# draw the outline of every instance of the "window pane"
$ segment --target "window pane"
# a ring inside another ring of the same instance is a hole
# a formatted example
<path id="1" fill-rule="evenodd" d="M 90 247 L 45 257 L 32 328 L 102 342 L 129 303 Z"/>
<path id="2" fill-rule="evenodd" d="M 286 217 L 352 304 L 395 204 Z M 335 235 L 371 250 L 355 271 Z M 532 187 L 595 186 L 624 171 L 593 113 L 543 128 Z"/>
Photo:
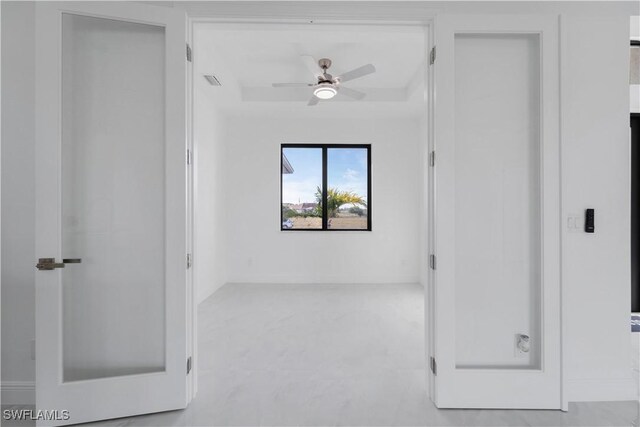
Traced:
<path id="1" fill-rule="evenodd" d="M 282 229 L 322 229 L 322 209 L 321 205 L 322 191 L 322 148 L 298 148 L 284 147 L 282 151 Z"/>
<path id="2" fill-rule="evenodd" d="M 367 148 L 328 148 L 327 153 L 327 201 L 328 229 L 368 229 L 368 152 Z"/>
<path id="3" fill-rule="evenodd" d="M 630 49 L 630 85 L 640 85 L 640 46 L 632 46 Z"/>

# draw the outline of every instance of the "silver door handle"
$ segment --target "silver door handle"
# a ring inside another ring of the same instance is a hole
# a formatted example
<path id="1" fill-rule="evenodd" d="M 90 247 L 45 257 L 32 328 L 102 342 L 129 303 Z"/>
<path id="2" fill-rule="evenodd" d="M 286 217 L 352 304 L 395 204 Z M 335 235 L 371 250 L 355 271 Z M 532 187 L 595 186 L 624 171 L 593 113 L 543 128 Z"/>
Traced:
<path id="1" fill-rule="evenodd" d="M 64 268 L 65 264 L 76 263 L 81 263 L 81 258 L 71 259 L 63 259 L 63 262 L 59 263 L 55 262 L 55 258 L 40 258 L 35 266 L 39 270 L 53 270 L 57 268 Z"/>
<path id="2" fill-rule="evenodd" d="M 35 267 L 39 270 L 53 270 L 57 268 L 64 268 L 64 263 L 57 263 L 55 262 L 55 258 L 40 258 L 37 263 Z"/>

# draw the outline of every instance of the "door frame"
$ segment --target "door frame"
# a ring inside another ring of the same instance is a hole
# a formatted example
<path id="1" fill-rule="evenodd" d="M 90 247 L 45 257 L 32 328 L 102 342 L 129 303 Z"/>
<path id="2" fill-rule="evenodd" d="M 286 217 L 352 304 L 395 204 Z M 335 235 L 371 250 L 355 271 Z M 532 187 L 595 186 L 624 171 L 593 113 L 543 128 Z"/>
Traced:
<path id="1" fill-rule="evenodd" d="M 375 10 L 361 18 L 343 11 L 313 11 L 313 21 L 308 16 L 294 15 L 283 18 L 272 18 L 273 14 L 259 8 L 250 11 L 239 8 L 230 13 L 217 16 L 214 12 L 203 9 L 200 16 L 188 16 L 187 24 L 189 45 L 194 47 L 193 31 L 194 25 L 203 24 L 328 24 L 411 25 L 423 27 L 425 34 L 425 45 L 427 61 L 430 53 L 435 47 L 434 43 L 438 12 L 436 10 L 426 11 L 417 15 L 414 10 L 405 11 L 397 10 L 391 17 L 382 10 Z M 434 187 L 435 177 L 433 168 L 429 167 L 429 155 L 435 148 L 435 83 L 437 76 L 432 67 L 427 63 L 424 76 L 427 131 L 422 143 L 425 149 L 422 161 L 426 179 L 424 183 L 427 197 L 424 224 L 426 247 L 422 252 L 420 271 L 426 274 L 425 289 L 425 366 L 428 396 L 434 403 L 435 391 L 435 378 L 430 368 L 430 357 L 434 354 L 435 316 L 435 300 L 434 295 L 436 283 L 434 271 L 429 268 L 429 254 L 435 246 L 435 200 Z M 565 369 L 566 364 L 565 333 L 564 287 L 560 278 L 560 386 L 561 408 L 564 412 L 568 410 Z M 193 139 L 193 82 L 196 77 L 194 68 L 189 64 L 188 83 L 189 143 L 196 156 L 199 148 Z M 560 41 L 558 49 L 560 57 L 566 49 L 564 45 L 567 39 L 564 33 L 564 28 L 561 24 L 559 30 Z M 198 209 L 197 184 L 194 177 L 193 211 L 195 216 Z M 563 69 L 564 63 L 561 61 L 558 86 L 562 91 Z M 198 360 L 194 367 L 194 390 L 197 390 Z M 479 20 L 489 18 L 490 14 L 477 14 Z M 192 233 L 197 237 L 197 230 L 194 223 Z M 194 278 L 194 290 L 199 286 Z M 194 260 L 198 257 L 193 246 Z M 558 263 L 562 271 L 562 259 Z M 558 144 L 563 145 L 561 136 Z M 561 215 L 561 206 L 557 215 Z M 562 235 L 559 243 L 562 247 Z M 558 105 L 561 112 L 562 103 Z M 559 125 L 562 131 L 562 120 Z M 559 185 L 562 185 L 562 176 Z M 195 320 L 194 327 L 198 324 Z"/>
<path id="2" fill-rule="evenodd" d="M 347 19 L 341 19 L 328 11 L 327 13 L 314 14 L 315 21 L 311 22 L 306 18 L 267 18 L 254 15 L 237 14 L 225 17 L 203 16 L 187 16 L 187 36 L 188 44 L 193 51 L 195 42 L 193 36 L 195 25 L 212 24 L 248 25 L 252 24 L 293 25 L 307 24 L 328 25 L 356 25 L 405 26 L 422 27 L 425 35 L 425 57 L 428 61 L 428 53 L 432 49 L 434 18 L 432 14 L 425 15 L 422 19 L 416 19 L 415 15 L 408 14 L 400 20 L 396 19 L 389 19 L 385 14 L 375 15 L 360 19 L 351 17 Z M 194 158 L 198 156 L 198 145 L 194 138 L 193 128 L 195 89 L 194 81 L 197 77 L 192 62 L 187 64 L 187 109 L 188 143 Z M 429 150 L 426 148 L 432 145 L 433 131 L 433 109 L 431 105 L 433 101 L 433 88 L 434 82 L 431 67 L 426 66 L 425 71 L 424 82 L 427 116 L 429 135 L 423 142 L 426 154 Z M 191 246 L 194 262 L 198 262 L 197 245 L 194 244 L 198 234 L 195 218 L 198 211 L 198 201 L 197 194 L 198 184 L 193 160 L 190 170 L 192 186 L 191 199 Z M 193 325 L 192 339 L 193 343 L 193 355 L 197 354 L 198 343 L 197 334 L 197 291 L 198 287 L 197 278 L 193 276 L 192 281 Z M 425 367 L 428 363 L 431 349 L 432 335 L 429 331 L 427 325 L 433 322 L 425 322 Z M 198 358 L 194 358 L 192 385 L 193 395 L 197 394 L 199 365 Z M 435 385 L 432 374 L 426 368 L 428 397 L 432 398 Z M 421 260 L 421 271 L 428 270 L 428 256 Z M 427 305 L 429 301 L 427 289 L 432 287 L 426 284 L 425 291 L 425 317 L 427 313 Z M 429 233 L 426 225 L 430 220 L 431 215 L 426 211 L 427 217 L 425 221 L 425 232 Z"/>

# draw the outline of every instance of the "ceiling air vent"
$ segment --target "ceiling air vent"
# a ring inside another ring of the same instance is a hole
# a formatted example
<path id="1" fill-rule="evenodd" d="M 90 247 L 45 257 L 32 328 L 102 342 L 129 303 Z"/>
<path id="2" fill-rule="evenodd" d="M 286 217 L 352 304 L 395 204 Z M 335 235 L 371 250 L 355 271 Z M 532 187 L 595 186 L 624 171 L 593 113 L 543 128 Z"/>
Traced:
<path id="1" fill-rule="evenodd" d="M 217 77 L 213 75 L 204 75 L 204 78 L 213 86 L 221 86 L 221 84 Z"/>

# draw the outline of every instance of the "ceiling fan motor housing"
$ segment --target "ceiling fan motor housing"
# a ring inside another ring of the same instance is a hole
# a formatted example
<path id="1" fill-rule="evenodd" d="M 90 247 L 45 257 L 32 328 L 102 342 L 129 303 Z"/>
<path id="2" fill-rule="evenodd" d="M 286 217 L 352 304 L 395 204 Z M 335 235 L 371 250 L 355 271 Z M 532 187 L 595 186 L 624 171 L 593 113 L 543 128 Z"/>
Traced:
<path id="1" fill-rule="evenodd" d="M 318 60 L 318 64 L 320 67 L 321 68 L 326 71 L 326 69 L 330 68 L 332 63 L 333 62 L 329 59 L 327 58 L 323 58 Z"/>
<path id="2" fill-rule="evenodd" d="M 323 71 L 323 73 L 322 74 L 318 76 L 318 82 L 319 84 L 328 83 L 332 84 L 335 83 L 332 75 L 327 73 L 327 69 L 331 66 L 332 62 L 330 59 L 326 58 L 321 58 L 323 59 L 318 60 L 318 64 Z"/>

